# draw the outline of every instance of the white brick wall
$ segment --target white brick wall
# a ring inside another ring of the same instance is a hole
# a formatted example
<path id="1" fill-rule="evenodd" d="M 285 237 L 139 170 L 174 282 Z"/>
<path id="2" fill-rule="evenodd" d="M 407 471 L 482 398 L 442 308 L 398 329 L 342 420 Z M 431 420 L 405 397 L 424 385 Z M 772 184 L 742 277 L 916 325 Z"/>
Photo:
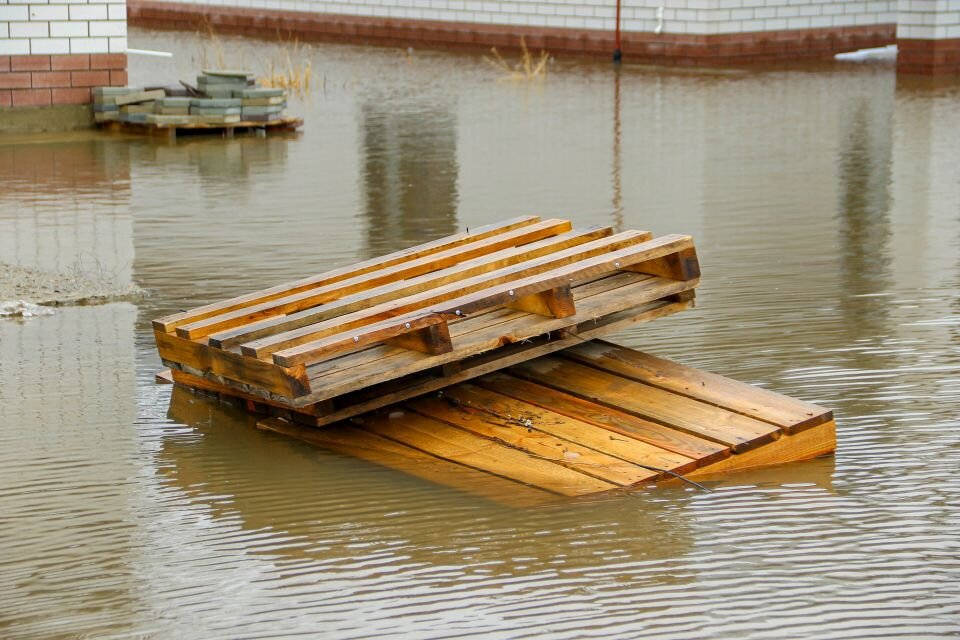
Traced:
<path id="1" fill-rule="evenodd" d="M 123 53 L 126 49 L 126 11 L 125 0 L 52 0 L 48 2 L 37 0 L 0 0 L 0 55 L 60 54 L 83 53 Z"/>
<path id="2" fill-rule="evenodd" d="M 652 32 L 660 25 L 663 33 L 711 34 L 896 23 L 897 0 L 622 0 L 622 30 L 636 32 Z M 612 31 L 615 27 L 615 0 L 167 0 L 178 2 L 338 14 L 509 25 L 523 25 Z"/>
<path id="3" fill-rule="evenodd" d="M 899 0 L 899 18 L 897 32 L 898 38 L 915 39 L 935 39 L 960 38 L 960 0 Z"/>

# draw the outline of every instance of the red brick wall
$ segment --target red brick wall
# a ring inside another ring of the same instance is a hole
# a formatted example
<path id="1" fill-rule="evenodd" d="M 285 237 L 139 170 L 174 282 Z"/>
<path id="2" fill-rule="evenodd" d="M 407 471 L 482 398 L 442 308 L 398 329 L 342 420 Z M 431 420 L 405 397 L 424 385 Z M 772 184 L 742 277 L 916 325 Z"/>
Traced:
<path id="1" fill-rule="evenodd" d="M 153 28 L 196 30 L 198 24 L 208 24 L 217 31 L 273 37 L 278 34 L 314 40 L 400 46 L 413 45 L 467 48 L 518 47 L 522 35 L 531 49 L 609 58 L 614 48 L 614 33 L 606 31 L 578 29 L 532 27 L 356 16 L 190 4 L 152 0 L 127 0 L 128 24 Z M 709 66 L 808 58 L 827 58 L 838 52 L 886 45 L 896 41 L 894 24 L 856 26 L 715 35 L 663 34 L 623 32 L 622 50 L 626 60 L 700 66 Z"/>
<path id="2" fill-rule="evenodd" d="M 909 73 L 929 75 L 960 75 L 960 38 L 935 40 L 905 39 L 898 40 L 898 71 Z"/>
<path id="3" fill-rule="evenodd" d="M 91 89 L 96 86 L 123 86 L 127 84 L 126 54 L 78 54 L 67 55 L 0 56 L 0 108 L 74 104 L 86 104 L 92 102 Z"/>

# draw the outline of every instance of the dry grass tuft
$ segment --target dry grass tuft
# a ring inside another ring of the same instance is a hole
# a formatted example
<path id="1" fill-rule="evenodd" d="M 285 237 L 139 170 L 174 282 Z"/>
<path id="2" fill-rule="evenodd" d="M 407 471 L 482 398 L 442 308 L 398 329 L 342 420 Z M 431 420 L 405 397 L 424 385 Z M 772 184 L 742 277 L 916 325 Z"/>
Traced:
<path id="1" fill-rule="evenodd" d="M 267 76 L 257 78 L 261 86 L 271 88 L 281 88 L 295 92 L 301 97 L 308 93 L 311 85 L 312 75 L 312 64 L 303 45 L 295 41 L 285 43 L 279 62 L 276 58 L 269 61 L 269 70 Z M 293 63 L 295 59 L 301 60 L 301 62 Z"/>
<path id="2" fill-rule="evenodd" d="M 484 60 L 492 67 L 503 74 L 502 80 L 515 81 L 524 81 L 543 80 L 547 74 L 547 65 L 551 58 L 548 52 L 541 50 L 536 59 L 526 47 L 525 38 L 521 37 L 521 44 L 522 54 L 520 60 L 512 65 L 505 60 L 495 47 L 491 48 L 493 58 L 484 56 Z"/>

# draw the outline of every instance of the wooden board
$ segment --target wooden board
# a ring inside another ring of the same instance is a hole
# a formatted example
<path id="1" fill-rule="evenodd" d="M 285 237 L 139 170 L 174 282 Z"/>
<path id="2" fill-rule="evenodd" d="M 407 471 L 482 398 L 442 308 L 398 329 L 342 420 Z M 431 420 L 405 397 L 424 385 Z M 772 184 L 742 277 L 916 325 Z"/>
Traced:
<path id="1" fill-rule="evenodd" d="M 155 337 L 162 361 L 173 370 L 205 379 L 217 388 L 227 386 L 272 406 L 333 420 L 369 410 L 372 398 L 353 398 L 359 392 L 391 385 L 384 395 L 392 400 L 431 388 L 448 378 L 450 384 L 555 350 L 551 344 L 588 330 L 591 338 L 626 323 L 642 322 L 688 308 L 700 274 L 692 239 L 679 234 L 654 238 L 646 231 L 613 232 L 608 226 L 574 230 L 568 220 L 522 217 L 426 243 L 399 252 L 154 320 Z M 321 409 L 306 411 L 305 406 L 323 403 Z"/>
<path id="2" fill-rule="evenodd" d="M 758 388 L 606 342 L 579 342 L 561 357 L 544 356 L 425 395 L 322 427 L 302 426 L 275 417 L 259 421 L 260 426 L 442 484 L 501 501 L 496 496 L 526 487 L 525 504 L 535 503 L 549 495 L 576 496 L 622 490 L 646 484 L 671 481 L 676 476 L 706 478 L 743 469 L 807 459 L 831 453 L 835 447 L 835 425 L 828 410 L 779 395 L 760 394 L 763 398 L 783 397 L 783 405 L 744 406 L 741 414 L 720 407 L 736 405 L 757 392 Z M 711 380 L 709 397 L 695 400 L 685 387 L 676 391 L 650 386 L 631 375 L 584 366 L 565 357 L 571 349 L 580 359 L 613 352 L 629 362 L 655 362 L 661 372 L 682 373 L 685 380 Z M 792 407 L 812 411 L 821 421 L 789 434 L 790 425 L 778 428 L 767 421 Z M 200 390 L 212 389 L 207 382 L 173 373 L 176 385 L 197 384 Z M 755 437 L 744 446 L 744 431 L 768 429 L 776 433 Z M 274 411 L 266 404 L 252 403 L 247 407 L 259 411 Z M 230 392 L 229 386 L 218 388 L 221 397 Z M 327 418 L 293 414 L 291 418 Z M 666 409 L 672 406 L 683 407 L 681 412 Z M 480 481 L 483 476 L 495 484 Z"/>

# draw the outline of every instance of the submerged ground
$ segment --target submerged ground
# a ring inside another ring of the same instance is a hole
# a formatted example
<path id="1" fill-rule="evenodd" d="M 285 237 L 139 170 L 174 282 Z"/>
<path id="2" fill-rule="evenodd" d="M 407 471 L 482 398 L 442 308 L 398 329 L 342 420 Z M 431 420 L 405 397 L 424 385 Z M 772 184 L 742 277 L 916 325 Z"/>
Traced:
<path id="1" fill-rule="evenodd" d="M 891 65 L 823 65 L 782 70 L 696 72 L 560 60 L 542 84 L 504 82 L 479 56 L 319 45 L 292 53 L 312 61 L 313 88 L 290 105 L 308 123 L 300 138 L 185 140 L 173 146 L 91 133 L 0 140 L 0 262 L 62 274 L 80 261 L 152 294 L 141 301 L 56 309 L 53 316 L 0 321 L 0 637 L 325 637 L 776 638 L 955 637 L 960 631 L 960 248 L 960 85 L 897 78 Z M 729 477 L 703 493 L 676 486 L 529 510 L 512 509 L 252 428 L 244 414 L 152 383 L 159 366 L 148 325 L 153 317 L 382 253 L 488 221 L 529 213 L 696 236 L 704 274 L 698 309 L 615 337 L 626 344 L 835 408 L 839 442 L 837 457 Z M 219 56 L 263 70 L 295 48 L 239 39 L 133 31 L 130 46 L 176 52 L 173 60 L 130 56 L 133 83 L 184 80 Z"/>

